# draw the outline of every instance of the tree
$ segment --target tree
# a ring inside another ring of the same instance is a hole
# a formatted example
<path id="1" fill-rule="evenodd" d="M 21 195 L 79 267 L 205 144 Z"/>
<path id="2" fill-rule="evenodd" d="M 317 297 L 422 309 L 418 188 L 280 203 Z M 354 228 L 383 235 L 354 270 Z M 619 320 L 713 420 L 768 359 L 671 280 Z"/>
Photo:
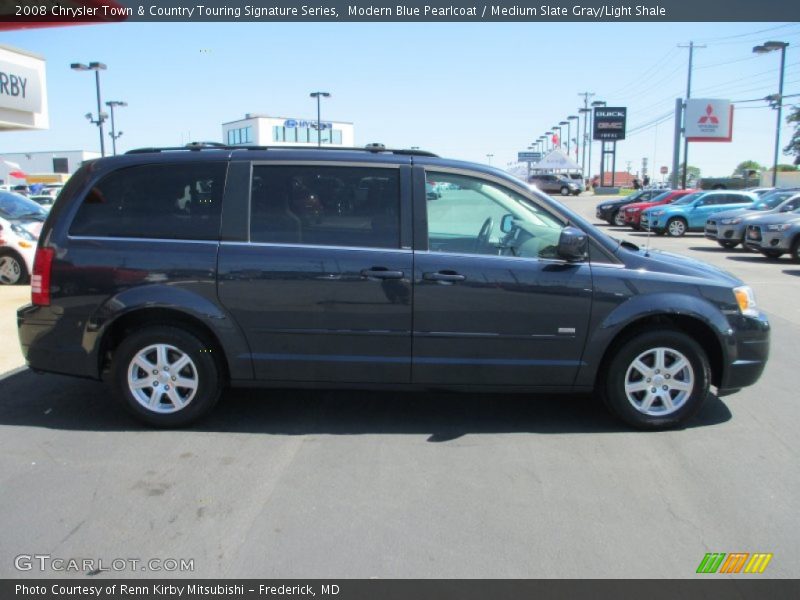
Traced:
<path id="1" fill-rule="evenodd" d="M 738 164 L 731 175 L 736 176 L 740 176 L 747 173 L 749 171 L 753 170 L 759 172 L 765 168 L 757 162 L 752 160 L 747 160 Z"/>
<path id="2" fill-rule="evenodd" d="M 800 165 L 800 106 L 794 106 L 791 113 L 787 117 L 787 123 L 793 123 L 795 126 L 795 131 L 792 138 L 789 143 L 784 149 L 784 154 L 791 156 L 791 154 L 795 156 L 794 165 Z"/>
<path id="3" fill-rule="evenodd" d="M 798 167 L 794 165 L 784 164 L 778 164 L 777 167 L 778 172 L 783 172 L 794 171 L 798 170 Z"/>
<path id="4" fill-rule="evenodd" d="M 688 165 L 687 168 L 687 182 L 693 182 L 699 179 L 701 174 L 700 168 L 694 166 Z M 678 180 L 680 183 L 683 179 L 683 165 L 679 166 L 678 176 Z"/>

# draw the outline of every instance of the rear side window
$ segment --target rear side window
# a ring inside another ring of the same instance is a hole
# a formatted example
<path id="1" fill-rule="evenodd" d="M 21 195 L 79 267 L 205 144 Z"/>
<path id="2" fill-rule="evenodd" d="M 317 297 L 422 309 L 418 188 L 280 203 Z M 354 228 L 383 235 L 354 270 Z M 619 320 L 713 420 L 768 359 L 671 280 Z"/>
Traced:
<path id="1" fill-rule="evenodd" d="M 219 238 L 221 208 L 227 163 L 204 163 L 141 165 L 117 170 L 100 180 L 87 194 L 70 228 L 70 235 L 167 239 L 215 240 Z"/>
<path id="2" fill-rule="evenodd" d="M 399 211 L 400 205 L 399 170 L 394 168 L 333 167 L 322 166 L 255 166 L 253 170 L 251 205 L 251 242 L 385 248 L 399 248 L 400 236 Z"/>

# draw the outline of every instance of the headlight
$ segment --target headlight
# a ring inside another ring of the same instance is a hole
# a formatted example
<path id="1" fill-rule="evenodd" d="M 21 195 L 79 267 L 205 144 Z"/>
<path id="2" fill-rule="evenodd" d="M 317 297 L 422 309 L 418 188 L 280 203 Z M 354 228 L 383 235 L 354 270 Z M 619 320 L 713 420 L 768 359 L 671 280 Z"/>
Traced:
<path id="1" fill-rule="evenodd" d="M 629 208 L 628 207 L 627 212 L 631 213 L 635 213 L 641 211 L 641 209 L 639 208 Z"/>
<path id="2" fill-rule="evenodd" d="M 783 223 L 781 224 L 771 224 L 766 227 L 767 231 L 776 232 L 780 232 L 788 230 L 792 225 L 789 223 Z"/>
<path id="3" fill-rule="evenodd" d="M 752 290 L 749 286 L 741 286 L 733 289 L 738 305 L 742 314 L 748 316 L 757 316 L 758 312 L 756 306 L 755 296 Z"/>
<path id="4" fill-rule="evenodd" d="M 597 208 L 600 210 L 606 210 L 610 207 L 607 205 L 601 205 Z"/>
<path id="5" fill-rule="evenodd" d="M 665 211 L 663 210 L 655 210 L 657 211 L 649 212 L 650 216 L 661 216 L 665 214 Z"/>
<path id="6" fill-rule="evenodd" d="M 33 234 L 21 226 L 17 224 L 12 224 L 11 227 L 12 231 L 19 237 L 25 240 L 30 241 L 36 241 L 37 239 Z"/>
<path id="7" fill-rule="evenodd" d="M 741 217 L 736 217 L 738 218 L 731 218 L 723 219 L 719 222 L 724 225 L 734 225 L 739 224 L 743 221 Z"/>

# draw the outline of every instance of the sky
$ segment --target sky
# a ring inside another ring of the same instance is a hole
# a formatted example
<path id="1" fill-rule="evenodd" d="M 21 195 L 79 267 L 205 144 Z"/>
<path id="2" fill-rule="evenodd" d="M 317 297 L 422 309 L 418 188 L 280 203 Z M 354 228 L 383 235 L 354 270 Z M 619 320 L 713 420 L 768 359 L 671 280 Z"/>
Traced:
<path id="1" fill-rule="evenodd" d="M 356 145 L 379 141 L 389 147 L 419 147 L 447 157 L 506 166 L 542 134 L 584 105 L 579 93 L 588 91 L 611 106 L 628 106 L 628 139 L 618 143 L 617 170 L 637 172 L 646 157 L 653 172 L 672 161 L 674 101 L 685 94 L 689 51 L 677 46 L 691 41 L 706 46 L 695 51 L 691 96 L 752 101 L 777 92 L 780 54 L 755 55 L 751 48 L 768 40 L 788 41 L 784 95 L 800 94 L 800 23 L 769 23 L 143 23 L 110 24 L 23 30 L 3 33 L 0 43 L 45 56 L 51 129 L 45 131 L 7 132 L 0 135 L 0 157 L 3 153 L 56 150 L 99 150 L 98 130 L 83 115 L 97 110 L 93 74 L 69 70 L 70 62 L 103 61 L 109 68 L 101 74 L 102 100 L 124 100 L 129 106 L 116 110 L 119 152 L 143 146 L 178 145 L 194 140 L 222 141 L 221 124 L 251 114 L 316 119 L 316 105 L 309 92 L 322 89 L 333 95 L 322 103 L 322 119 L 354 121 Z M 743 159 L 772 165 L 777 114 L 763 102 L 737 104 L 732 143 L 691 143 L 688 163 L 700 167 L 704 176 L 728 176 Z M 592 173 L 599 168 L 599 144 L 594 144 Z M 783 125 L 781 147 L 791 138 L 792 128 Z M 785 101 L 800 104 L 800 95 Z"/>

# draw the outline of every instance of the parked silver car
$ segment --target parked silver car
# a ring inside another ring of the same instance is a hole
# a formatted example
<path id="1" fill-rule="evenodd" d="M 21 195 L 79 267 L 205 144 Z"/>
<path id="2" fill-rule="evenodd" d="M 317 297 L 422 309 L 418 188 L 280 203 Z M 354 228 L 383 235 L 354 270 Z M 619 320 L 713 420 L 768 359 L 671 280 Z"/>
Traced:
<path id="1" fill-rule="evenodd" d="M 800 205 L 800 189 L 776 190 L 763 196 L 760 201 L 750 207 L 714 213 L 707 220 L 704 232 L 706 238 L 714 240 L 724 248 L 731 249 L 743 242 L 747 224 L 768 214 L 791 212 Z"/>
<path id="2" fill-rule="evenodd" d="M 745 240 L 746 247 L 760 252 L 766 257 L 776 259 L 788 252 L 794 262 L 800 262 L 800 207 L 791 212 L 766 215 L 748 225 Z"/>
<path id="3" fill-rule="evenodd" d="M 581 191 L 580 187 L 577 183 L 563 175 L 557 174 L 534 174 L 529 179 L 529 183 L 535 186 L 542 192 L 553 194 L 558 193 L 563 196 L 574 195 L 578 195 Z"/>

